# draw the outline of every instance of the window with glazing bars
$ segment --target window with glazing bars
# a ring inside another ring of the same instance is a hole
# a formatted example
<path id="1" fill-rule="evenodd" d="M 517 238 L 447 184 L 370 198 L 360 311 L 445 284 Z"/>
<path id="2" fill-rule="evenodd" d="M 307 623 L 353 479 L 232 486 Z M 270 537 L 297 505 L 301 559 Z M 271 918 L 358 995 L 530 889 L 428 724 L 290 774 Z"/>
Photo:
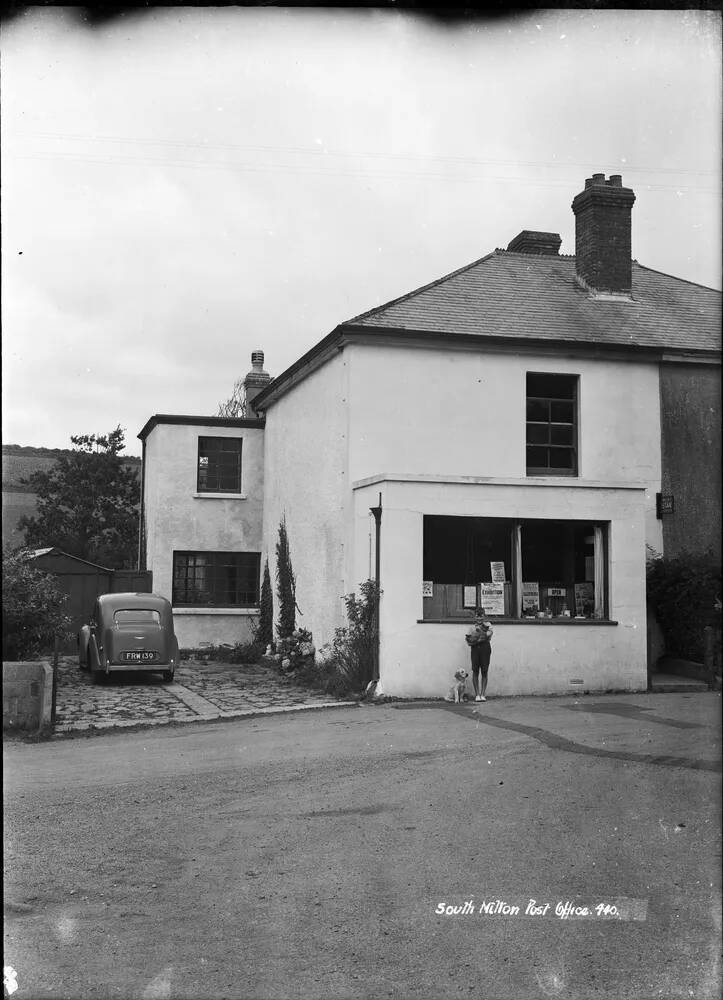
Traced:
<path id="1" fill-rule="evenodd" d="M 175 606 L 246 607 L 258 606 L 259 601 L 259 580 L 260 552 L 200 552 L 174 551 L 173 556 L 173 584 L 172 601 Z"/>
<path id="2" fill-rule="evenodd" d="M 526 470 L 528 475 L 545 475 L 578 476 L 578 429 L 577 425 L 578 375 L 567 375 L 527 373 L 526 408 Z"/>
<path id="3" fill-rule="evenodd" d="M 242 446 L 242 438 L 207 437 L 198 437 L 198 461 L 197 492 L 241 493 Z"/>

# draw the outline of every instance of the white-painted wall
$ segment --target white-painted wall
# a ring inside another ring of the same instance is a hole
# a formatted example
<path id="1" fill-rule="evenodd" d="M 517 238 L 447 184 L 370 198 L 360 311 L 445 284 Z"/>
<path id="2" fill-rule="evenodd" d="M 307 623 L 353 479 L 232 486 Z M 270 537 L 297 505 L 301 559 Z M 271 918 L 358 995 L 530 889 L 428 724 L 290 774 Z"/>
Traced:
<path id="1" fill-rule="evenodd" d="M 659 377 L 657 362 L 599 360 L 548 354 L 492 353 L 484 349 L 352 344 L 348 349 L 350 416 L 350 478 L 352 482 L 384 472 L 525 479 L 526 397 L 526 372 L 545 372 L 579 375 L 579 480 L 645 483 L 647 487 L 645 509 L 646 541 L 662 552 L 662 527 L 655 515 L 655 493 L 660 491 L 661 471 Z"/>
<path id="2" fill-rule="evenodd" d="M 297 625 L 312 630 L 317 648 L 332 641 L 335 627 L 344 623 L 342 595 L 347 591 L 348 532 L 346 527 L 351 498 L 348 472 L 347 389 L 347 353 L 345 349 L 308 376 L 269 408 L 266 415 L 265 456 L 264 556 L 268 556 L 274 595 L 274 612 L 278 617 L 278 605 L 275 589 L 276 545 L 281 518 L 285 515 L 292 562 L 296 577 L 298 606 Z"/>
<path id="3" fill-rule="evenodd" d="M 312 629 L 318 646 L 331 641 L 335 626 L 345 623 L 341 598 L 374 572 L 374 522 L 369 510 L 383 494 L 381 648 L 382 683 L 388 694 L 437 697 L 445 691 L 456 668 L 469 662 L 463 624 L 422 624 L 422 530 L 424 514 L 609 521 L 611 614 L 618 625 L 500 624 L 495 642 L 489 692 L 503 694 L 646 688 L 645 543 L 661 548 L 660 523 L 655 520 L 655 492 L 660 489 L 660 437 L 657 368 L 655 364 L 405 346 L 350 344 L 276 400 L 266 412 L 264 539 L 273 578 L 279 520 L 286 516 L 300 608 L 298 623 Z M 580 477 L 533 480 L 525 476 L 525 375 L 529 370 L 579 374 Z M 424 482 L 424 477 L 449 477 L 485 478 L 484 482 Z M 422 481 L 394 483 L 396 475 Z M 381 481 L 359 486 L 368 476 Z"/>
<path id="4" fill-rule="evenodd" d="M 583 488 L 567 485 L 402 482 L 386 481 L 355 489 L 355 534 L 357 554 L 356 575 L 366 572 L 366 550 L 368 543 L 368 508 L 383 494 L 381 556 L 381 629 L 380 676 L 385 694 L 410 697 L 440 697 L 449 689 L 455 670 L 469 667 L 469 650 L 464 641 L 465 623 L 422 623 L 423 515 L 430 514 L 465 516 L 567 519 L 609 522 L 610 614 L 616 625 L 546 622 L 498 623 L 495 630 L 488 695 L 504 695 L 616 690 L 645 690 L 647 682 L 646 647 L 644 490 L 640 488 Z"/>
<path id="5" fill-rule="evenodd" d="M 172 599 L 173 550 L 248 552 L 262 552 L 262 530 L 264 479 L 263 454 L 263 432 L 262 428 L 158 423 L 151 431 L 146 440 L 144 484 L 147 568 L 153 571 L 153 591 Z M 248 609 L 211 610 L 174 608 L 175 627 L 181 648 L 195 647 L 201 642 L 220 643 L 246 642 L 251 638 L 250 624 L 257 618 L 257 611 Z M 196 495 L 199 436 L 242 438 L 242 497 L 221 497 L 210 494 Z"/>

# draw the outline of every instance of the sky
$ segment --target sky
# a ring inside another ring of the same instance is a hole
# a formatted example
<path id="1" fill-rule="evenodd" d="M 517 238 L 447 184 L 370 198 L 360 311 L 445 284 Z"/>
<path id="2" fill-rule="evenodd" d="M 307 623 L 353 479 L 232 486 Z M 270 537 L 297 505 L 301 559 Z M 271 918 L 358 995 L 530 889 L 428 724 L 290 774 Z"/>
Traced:
<path id="1" fill-rule="evenodd" d="M 126 454 L 140 454 L 139 431 L 153 413 L 212 415 L 249 370 L 252 350 L 264 350 L 266 371 L 276 376 L 341 322 L 457 269 L 508 243 L 522 228 L 560 232 L 563 253 L 574 253 L 573 199 L 593 172 L 618 173 L 635 192 L 632 256 L 645 266 L 712 287 L 721 288 L 721 15 L 693 10 L 548 10 L 449 24 L 408 12 L 321 8 L 170 8 L 127 15 L 98 27 L 85 24 L 78 9 L 34 8 L 4 24 L 0 38 L 2 105 L 3 444 L 69 448 L 71 435 L 126 429 Z"/>

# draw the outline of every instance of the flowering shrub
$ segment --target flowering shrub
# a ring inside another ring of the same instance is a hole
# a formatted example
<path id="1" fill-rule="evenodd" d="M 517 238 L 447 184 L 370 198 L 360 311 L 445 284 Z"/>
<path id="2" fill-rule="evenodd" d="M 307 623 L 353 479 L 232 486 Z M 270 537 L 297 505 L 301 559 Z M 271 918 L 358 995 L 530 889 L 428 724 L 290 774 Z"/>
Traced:
<path id="1" fill-rule="evenodd" d="M 277 640 L 275 658 L 284 672 L 291 672 L 307 666 L 313 663 L 316 651 L 313 642 L 312 633 L 308 630 L 301 628 L 295 630 L 288 636 Z"/>

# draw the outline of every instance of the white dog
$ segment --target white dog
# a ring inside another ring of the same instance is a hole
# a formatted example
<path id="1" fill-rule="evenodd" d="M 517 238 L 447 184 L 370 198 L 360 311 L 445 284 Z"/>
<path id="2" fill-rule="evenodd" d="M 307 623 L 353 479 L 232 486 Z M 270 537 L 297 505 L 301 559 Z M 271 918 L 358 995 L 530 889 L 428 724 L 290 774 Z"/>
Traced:
<path id="1" fill-rule="evenodd" d="M 456 683 L 451 687 L 445 700 L 449 702 L 459 703 L 466 699 L 466 681 L 469 675 L 466 670 L 458 670 L 454 675 Z"/>

